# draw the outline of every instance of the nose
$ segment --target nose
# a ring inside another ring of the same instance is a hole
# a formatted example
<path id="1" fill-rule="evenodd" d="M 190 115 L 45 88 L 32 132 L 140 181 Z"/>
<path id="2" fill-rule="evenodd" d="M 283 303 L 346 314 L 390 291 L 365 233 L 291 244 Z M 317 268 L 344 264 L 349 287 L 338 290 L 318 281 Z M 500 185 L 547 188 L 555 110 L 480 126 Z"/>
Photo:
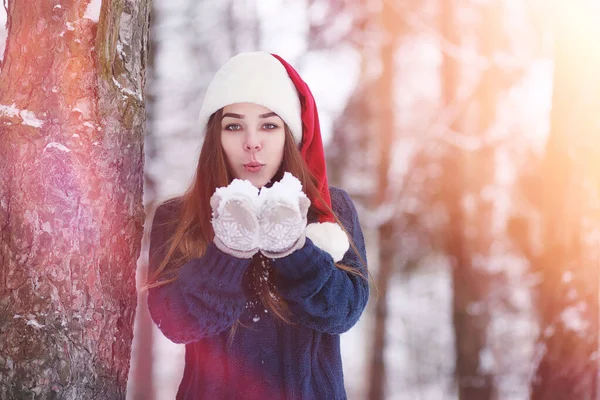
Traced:
<path id="1" fill-rule="evenodd" d="M 255 151 L 259 151 L 262 147 L 259 139 L 255 135 L 249 134 L 251 135 L 248 135 L 244 144 L 244 148 L 246 151 L 250 151 L 254 152 Z"/>
<path id="2" fill-rule="evenodd" d="M 253 144 L 246 142 L 244 146 L 245 150 L 250 151 L 256 151 L 260 150 L 261 146 L 259 143 L 253 143 Z"/>

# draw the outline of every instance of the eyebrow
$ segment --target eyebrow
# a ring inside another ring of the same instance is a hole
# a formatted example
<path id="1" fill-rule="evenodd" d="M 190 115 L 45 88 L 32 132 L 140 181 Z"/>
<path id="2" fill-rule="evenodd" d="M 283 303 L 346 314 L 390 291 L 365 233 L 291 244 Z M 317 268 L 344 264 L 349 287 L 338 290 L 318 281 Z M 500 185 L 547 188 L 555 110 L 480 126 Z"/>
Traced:
<path id="1" fill-rule="evenodd" d="M 222 119 L 223 119 L 226 117 L 228 117 L 240 119 L 244 119 L 244 116 L 240 114 L 232 113 L 225 113 L 227 114 L 223 114 Z M 266 118 L 274 116 L 276 116 L 278 115 L 274 112 L 270 112 L 268 113 L 267 113 L 259 115 L 259 118 Z"/>

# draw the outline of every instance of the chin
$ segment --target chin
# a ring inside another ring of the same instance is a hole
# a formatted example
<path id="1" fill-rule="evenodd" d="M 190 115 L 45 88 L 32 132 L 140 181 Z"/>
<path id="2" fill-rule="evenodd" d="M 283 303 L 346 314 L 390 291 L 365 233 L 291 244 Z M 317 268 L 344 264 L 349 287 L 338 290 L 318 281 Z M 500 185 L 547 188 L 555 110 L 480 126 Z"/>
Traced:
<path id="1" fill-rule="evenodd" d="M 245 179 L 251 182 L 253 186 L 254 186 L 259 189 L 267 183 L 268 181 L 267 179 L 259 177 L 247 177 L 243 179 Z"/>
<path id="2" fill-rule="evenodd" d="M 258 174 L 251 174 L 245 171 L 239 171 L 236 178 L 247 180 L 254 186 L 259 189 L 266 185 L 270 181 L 272 177 L 269 177 L 269 172 L 262 171 Z"/>
<path id="3" fill-rule="evenodd" d="M 258 182 L 252 182 L 254 186 L 260 189 L 261 188 L 266 185 L 269 181 L 267 180 L 261 180 Z"/>

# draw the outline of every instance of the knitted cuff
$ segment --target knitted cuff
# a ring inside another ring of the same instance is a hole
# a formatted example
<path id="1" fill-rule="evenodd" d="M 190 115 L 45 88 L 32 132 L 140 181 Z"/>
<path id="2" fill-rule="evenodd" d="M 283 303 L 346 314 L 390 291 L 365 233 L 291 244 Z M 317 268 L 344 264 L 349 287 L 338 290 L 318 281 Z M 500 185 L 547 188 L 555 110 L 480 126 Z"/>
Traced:
<path id="1" fill-rule="evenodd" d="M 241 283 L 242 277 L 250 263 L 250 259 L 241 259 L 222 251 L 214 245 L 209 245 L 205 253 L 201 259 L 196 259 L 196 261 L 203 260 L 200 265 L 196 262 L 189 262 L 184 265 L 179 274 L 179 279 L 184 286 L 191 286 L 196 290 L 199 282 L 205 284 L 208 282 L 223 282 L 226 286 L 237 287 Z"/>
<path id="2" fill-rule="evenodd" d="M 258 249 L 254 249 L 246 252 L 232 249 L 227 246 L 216 236 L 214 238 L 214 243 L 218 249 L 228 254 L 237 258 L 244 259 L 249 259 L 253 257 L 258 251 Z"/>
<path id="3" fill-rule="evenodd" d="M 291 254 L 297 250 L 302 248 L 306 242 L 306 238 L 303 233 L 298 239 L 289 249 L 279 252 L 270 252 L 266 250 L 260 249 L 261 252 L 265 257 L 275 259 L 285 257 Z"/>

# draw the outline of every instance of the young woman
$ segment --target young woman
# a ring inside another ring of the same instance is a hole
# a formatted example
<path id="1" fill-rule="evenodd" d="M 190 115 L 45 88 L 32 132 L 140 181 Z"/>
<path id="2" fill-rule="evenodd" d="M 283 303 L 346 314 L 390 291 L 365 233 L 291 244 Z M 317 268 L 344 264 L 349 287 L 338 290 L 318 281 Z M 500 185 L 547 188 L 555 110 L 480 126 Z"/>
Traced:
<path id="1" fill-rule="evenodd" d="M 205 136 L 193 183 L 183 196 L 164 202 L 156 210 L 151 233 L 148 289 L 148 305 L 153 321 L 171 341 L 186 344 L 184 375 L 177 395 L 177 399 L 323 399 L 334 400 L 346 398 L 341 360 L 339 335 L 352 327 L 358 320 L 368 300 L 369 292 L 364 239 L 354 205 L 345 191 L 328 186 L 317 109 L 309 88 L 292 67 L 279 56 L 264 52 L 250 52 L 234 56 L 216 73 L 207 90 L 199 119 Z"/>

